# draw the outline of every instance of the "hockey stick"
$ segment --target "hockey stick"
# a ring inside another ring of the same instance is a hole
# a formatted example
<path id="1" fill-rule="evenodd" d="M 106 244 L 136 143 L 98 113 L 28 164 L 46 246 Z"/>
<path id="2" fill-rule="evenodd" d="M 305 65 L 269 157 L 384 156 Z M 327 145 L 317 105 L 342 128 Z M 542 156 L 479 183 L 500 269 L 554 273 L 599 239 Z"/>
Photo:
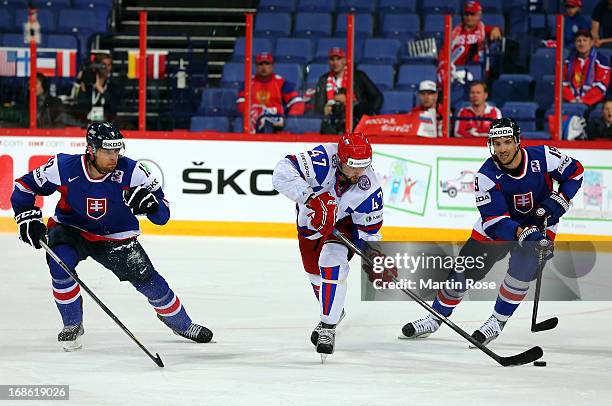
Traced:
<path id="1" fill-rule="evenodd" d="M 62 267 L 64 271 L 70 275 L 89 295 L 104 311 L 150 358 L 154 361 L 157 366 L 164 367 L 164 365 L 158 353 L 154 356 L 111 311 L 89 288 L 77 275 L 76 271 L 67 266 L 51 249 L 42 239 L 40 243 L 42 247 L 50 257 Z"/>
<path id="2" fill-rule="evenodd" d="M 541 347 L 535 346 L 526 351 L 516 355 L 508 357 L 504 357 L 500 356 L 473 338 L 466 332 L 446 317 L 440 314 L 421 298 L 418 295 L 407 289 L 401 288 L 402 291 L 433 315 L 451 328 L 474 346 L 482 351 L 502 366 L 513 366 L 529 364 L 543 356 L 543 351 Z M 333 234 L 371 266 L 374 266 L 372 259 L 368 257 L 356 246 L 338 230 L 334 229 Z M 393 282 L 399 282 L 394 277 Z"/>
<path id="3" fill-rule="evenodd" d="M 537 316 L 542 280 L 542 275 L 545 265 L 546 261 L 543 254 L 540 252 L 538 259 L 538 267 L 537 274 L 536 287 L 533 305 L 531 325 L 531 332 L 539 332 L 548 330 L 553 329 L 557 326 L 558 322 L 558 317 L 549 318 L 539 323 L 537 321 Z M 548 218 L 545 216 L 543 225 L 544 233 L 546 233 Z"/>

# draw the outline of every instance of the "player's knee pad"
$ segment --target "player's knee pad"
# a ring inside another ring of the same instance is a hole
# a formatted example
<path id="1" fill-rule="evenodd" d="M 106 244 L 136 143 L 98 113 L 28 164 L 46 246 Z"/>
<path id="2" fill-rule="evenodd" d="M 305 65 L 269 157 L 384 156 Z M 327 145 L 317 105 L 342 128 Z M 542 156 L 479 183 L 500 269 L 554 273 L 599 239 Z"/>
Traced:
<path id="1" fill-rule="evenodd" d="M 537 256 L 532 249 L 526 249 L 516 248 L 512 253 L 509 261 L 508 274 L 519 281 L 529 282 L 534 280 L 537 276 L 537 272 L 539 269 L 539 261 Z"/>
<path id="2" fill-rule="evenodd" d="M 344 283 L 348 275 L 349 268 L 347 259 L 348 251 L 347 247 L 341 244 L 335 243 L 326 243 L 321 252 L 319 259 L 319 266 L 321 271 L 322 283 Z"/>
<path id="3" fill-rule="evenodd" d="M 61 244 L 52 248 L 53 252 L 68 266 L 74 269 L 79 261 L 79 256 L 76 250 L 70 246 L 65 244 Z M 51 275 L 54 280 L 62 280 L 71 278 L 65 270 L 53 259 L 47 254 L 46 259 Z"/>

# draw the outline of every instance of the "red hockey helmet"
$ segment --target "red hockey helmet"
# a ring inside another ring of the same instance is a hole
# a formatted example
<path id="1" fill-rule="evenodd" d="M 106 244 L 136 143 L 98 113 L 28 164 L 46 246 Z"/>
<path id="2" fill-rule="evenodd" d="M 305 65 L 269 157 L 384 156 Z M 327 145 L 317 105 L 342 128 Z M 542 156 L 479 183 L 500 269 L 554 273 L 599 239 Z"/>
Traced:
<path id="1" fill-rule="evenodd" d="M 366 168 L 372 163 L 372 148 L 366 136 L 362 133 L 345 133 L 341 138 L 338 145 L 338 155 L 340 162 L 350 167 L 357 168 Z"/>

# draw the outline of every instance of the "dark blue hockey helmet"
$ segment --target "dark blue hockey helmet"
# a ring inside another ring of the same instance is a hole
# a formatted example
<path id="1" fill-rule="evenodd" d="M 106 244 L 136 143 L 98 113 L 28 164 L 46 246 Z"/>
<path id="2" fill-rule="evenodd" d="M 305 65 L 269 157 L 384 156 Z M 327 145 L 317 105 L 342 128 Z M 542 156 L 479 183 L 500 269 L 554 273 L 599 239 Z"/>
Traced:
<path id="1" fill-rule="evenodd" d="M 93 122 L 88 126 L 86 136 L 87 145 L 92 147 L 94 153 L 99 149 L 117 149 L 122 150 L 124 146 L 123 136 L 120 131 L 113 126 L 110 122 Z"/>

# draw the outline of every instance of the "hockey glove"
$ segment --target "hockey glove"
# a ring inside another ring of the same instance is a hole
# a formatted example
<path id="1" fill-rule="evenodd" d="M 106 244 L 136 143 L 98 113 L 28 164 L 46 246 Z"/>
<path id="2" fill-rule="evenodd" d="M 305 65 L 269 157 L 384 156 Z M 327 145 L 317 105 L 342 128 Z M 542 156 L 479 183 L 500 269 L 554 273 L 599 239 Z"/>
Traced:
<path id="1" fill-rule="evenodd" d="M 324 236 L 328 236 L 332 233 L 336 222 L 337 208 L 337 203 L 335 198 L 327 192 L 325 192 L 315 197 L 308 203 L 308 206 L 313 212 L 309 214 L 311 221 L 311 225 Z"/>
<path id="2" fill-rule="evenodd" d="M 135 186 L 123 191 L 123 198 L 126 205 L 131 208 L 134 215 L 147 214 L 153 214 L 158 210 L 159 204 L 155 196 L 144 187 L 140 186 Z"/>
<path id="3" fill-rule="evenodd" d="M 35 207 L 35 208 L 19 213 L 14 217 L 19 228 L 19 239 L 37 249 L 41 249 L 40 240 L 47 243 L 47 228 L 42 220 L 42 213 L 40 209 Z"/>
<path id="4" fill-rule="evenodd" d="M 545 237 L 537 226 L 529 226 L 524 229 L 519 236 L 518 241 L 519 245 L 524 248 L 533 249 L 538 256 L 542 256 L 544 258 L 548 257 L 552 250 L 552 242 Z"/>
<path id="5" fill-rule="evenodd" d="M 569 210 L 569 202 L 565 199 L 563 195 L 557 192 L 553 191 L 549 197 L 543 200 L 535 211 L 539 224 L 543 224 L 545 218 L 548 218 L 548 224 L 550 225 L 557 224 L 561 216 Z"/>
<path id="6" fill-rule="evenodd" d="M 393 279 L 398 277 L 397 267 L 394 264 L 389 266 L 386 264 L 385 260 L 387 256 L 378 250 L 371 248 L 368 253 L 375 265 L 374 267 L 364 261 L 362 265 L 362 269 L 368 276 L 369 282 L 374 282 L 379 279 L 383 282 L 391 282 Z"/>

